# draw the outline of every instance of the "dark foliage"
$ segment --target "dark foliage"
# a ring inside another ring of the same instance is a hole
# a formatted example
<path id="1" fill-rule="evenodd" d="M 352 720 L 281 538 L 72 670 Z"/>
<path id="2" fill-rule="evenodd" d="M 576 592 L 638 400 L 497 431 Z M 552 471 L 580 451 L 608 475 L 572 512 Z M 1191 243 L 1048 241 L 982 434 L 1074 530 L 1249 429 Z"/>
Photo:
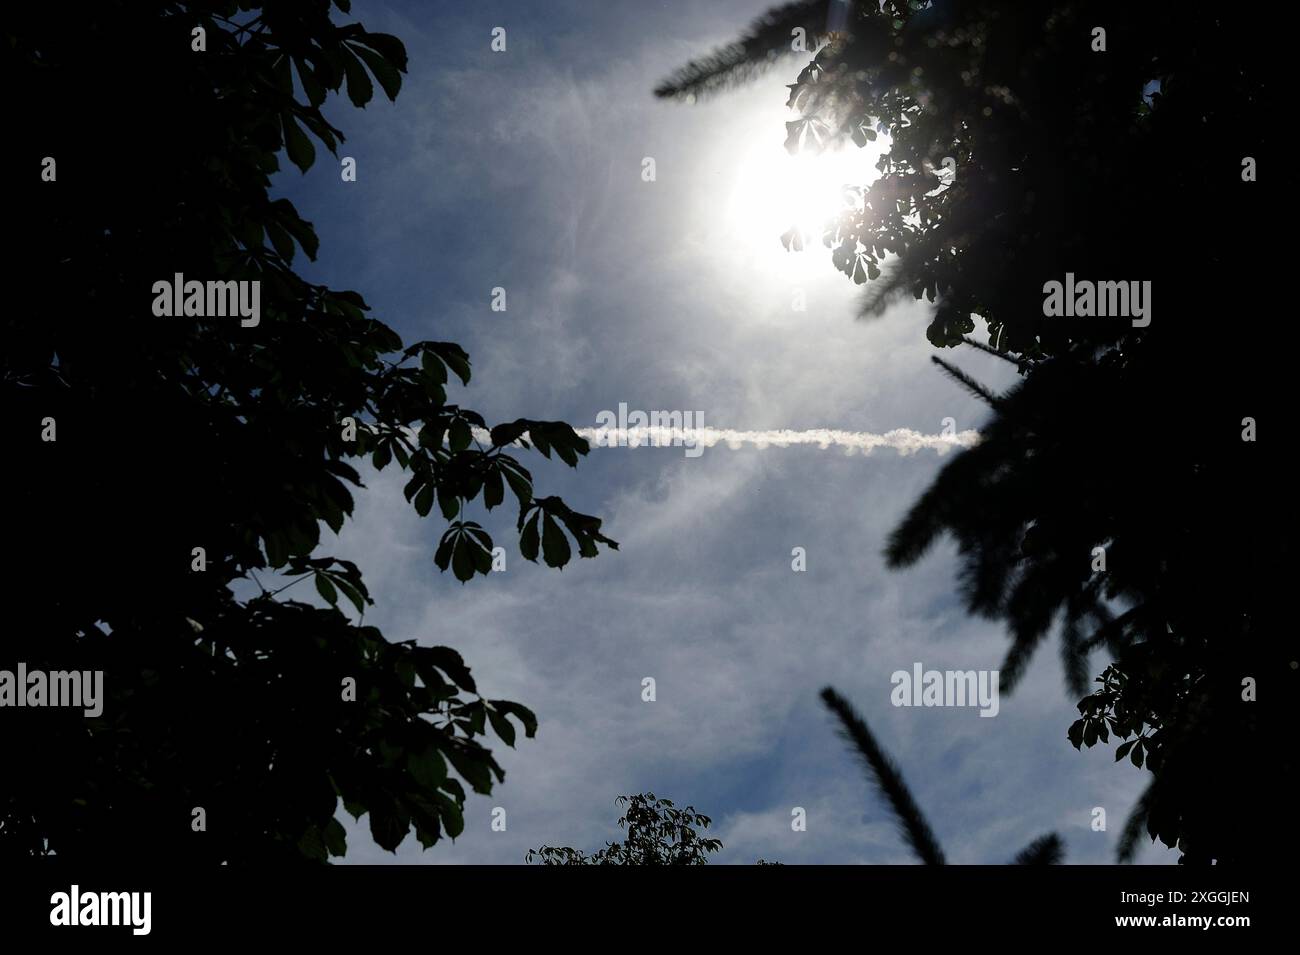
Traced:
<path id="1" fill-rule="evenodd" d="M 168 2 L 135 0 L 80 6 L 28 3 L 5 12 L 3 77 L 10 96 L 4 176 L 15 195 L 6 207 L 11 235 L 0 387 L 14 442 L 2 477 L 14 563 L 5 571 L 12 603 L 0 668 L 104 670 L 105 701 L 100 719 L 55 709 L 0 710 L 0 858 L 50 853 L 73 859 L 174 857 L 177 861 L 325 860 L 346 851 L 337 806 L 368 819 L 377 844 L 393 850 L 412 829 L 424 847 L 461 831 L 465 788 L 485 793 L 504 775 L 485 745 L 488 727 L 507 744 L 536 730 L 533 713 L 515 702 L 480 699 L 468 668 L 454 650 L 389 639 L 338 610 L 341 597 L 360 615 L 372 601 L 354 563 L 318 553 L 322 524 L 338 532 L 352 513 L 358 458 L 408 471 L 406 496 L 421 517 L 435 509 L 450 524 L 434 561 L 463 581 L 489 570 L 492 540 L 466 513 L 471 502 L 502 506 L 506 486 L 517 501 L 524 556 L 536 559 L 539 519 L 545 563 L 562 566 L 572 553 L 563 526 L 586 558 L 605 542 L 598 521 L 534 493 L 532 476 L 511 451 L 530 446 L 573 465 L 588 445 L 565 424 L 522 420 L 494 429 L 448 396 L 449 379 L 469 384 L 470 359 L 457 345 L 430 340 L 406 345 L 355 293 L 312 284 L 294 272 L 294 258 L 318 252 L 314 228 L 268 189 L 283 155 L 303 171 L 344 139 L 321 111 L 329 93 L 345 92 L 354 106 L 398 94 L 407 64 L 402 42 L 354 23 L 336 24 L 326 0 Z M 189 279 L 261 281 L 261 323 L 244 328 L 237 317 L 153 317 L 151 285 L 176 273 Z M 256 591 L 260 571 L 313 581 L 327 608 Z M 206 810 L 207 832 L 191 832 L 192 808 Z M 57 180 L 40 181 L 46 156 L 57 160 Z M 206 52 L 191 49 L 195 27 L 206 30 Z M 56 421 L 57 441 L 41 440 L 46 417 Z M 346 679 L 356 680 L 356 702 L 343 700 Z"/>
<path id="2" fill-rule="evenodd" d="M 575 848 L 544 846 L 528 851 L 525 862 L 546 865 L 703 865 L 708 863 L 708 855 L 723 848 L 720 839 L 703 837 L 711 822 L 710 818 L 695 811 L 693 807 L 678 808 L 671 800 L 658 798 L 652 792 L 620 797 L 615 801 L 626 809 L 618 824 L 627 831 L 623 843 L 608 842 L 605 847 L 589 855 Z"/>
<path id="3" fill-rule="evenodd" d="M 1285 331 L 1270 317 L 1288 246 L 1272 239 L 1280 218 L 1268 184 L 1281 182 L 1276 123 L 1264 93 L 1270 19 L 1232 4 L 1140 3 L 1099 7 L 1056 0 L 943 0 L 854 2 L 845 28 L 831 35 L 791 87 L 790 150 L 888 138 L 877 178 L 822 234 L 835 266 L 866 288 L 864 314 L 878 314 L 901 295 L 935 303 L 927 336 L 939 348 L 969 344 L 1014 360 L 1025 380 L 999 397 L 951 365 L 949 372 L 993 409 L 981 445 L 952 458 L 888 541 L 891 566 L 912 565 L 945 533 L 961 548 L 961 588 L 971 611 L 1007 622 L 1012 638 L 1002 685 L 1012 687 L 1057 621 L 1068 686 L 1085 693 L 1094 649 L 1113 659 L 1068 735 L 1076 747 L 1123 740 L 1116 753 L 1153 772 L 1153 782 L 1119 849 L 1131 858 L 1133 826 L 1181 850 L 1184 862 L 1245 861 L 1274 855 L 1297 836 L 1260 805 L 1296 792 L 1296 748 L 1265 743 L 1262 726 L 1293 736 L 1295 713 L 1278 705 L 1297 690 L 1296 645 L 1283 603 L 1295 562 L 1296 505 L 1288 484 Z M 1044 286 L 1069 272 L 1082 281 L 1151 282 L 1149 321 L 1046 315 Z M 670 92 L 711 91 L 713 74 L 700 70 Z M 1245 181 L 1246 159 L 1257 162 L 1260 181 Z M 1094 49 L 1097 27 L 1106 30 L 1105 51 Z M 1098 547 L 1105 549 L 1105 569 L 1093 568 Z M 829 5 L 807 11 L 814 26 Z M 1251 418 L 1258 439 L 1242 440 Z M 973 342 L 980 321 L 988 342 Z"/>

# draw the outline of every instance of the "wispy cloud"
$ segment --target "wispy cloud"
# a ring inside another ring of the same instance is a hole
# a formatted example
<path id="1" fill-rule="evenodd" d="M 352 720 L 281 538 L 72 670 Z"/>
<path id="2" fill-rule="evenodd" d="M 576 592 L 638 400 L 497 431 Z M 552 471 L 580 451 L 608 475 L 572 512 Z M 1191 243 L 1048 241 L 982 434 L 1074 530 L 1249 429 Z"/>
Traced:
<path id="1" fill-rule="evenodd" d="M 785 76 L 692 109 L 652 100 L 652 85 L 694 52 L 727 40 L 762 4 L 512 4 L 487 0 L 478 6 L 366 4 L 361 20 L 407 40 L 413 72 L 395 107 L 377 104 L 348 120 L 348 148 L 361 160 L 362 179 L 343 188 L 331 169 L 292 185 L 292 197 L 322 235 L 321 281 L 359 289 L 405 337 L 460 341 L 475 363 L 465 402 L 494 422 L 524 417 L 601 423 L 589 411 L 617 406 L 704 409 L 710 421 L 753 428 L 579 429 L 594 445 L 674 443 L 737 449 L 688 461 L 678 454 L 592 452 L 576 470 L 528 455 L 541 488 L 604 520 L 622 549 L 554 572 L 516 556 L 514 507 L 480 516 L 509 554 L 508 569 L 462 586 L 432 564 L 441 524 L 416 520 L 393 470 L 371 473 L 337 550 L 360 564 L 377 603 L 366 616 L 391 638 L 452 645 L 463 653 L 484 693 L 533 706 L 542 725 L 536 739 L 494 747 L 509 776 L 491 796 L 468 799 L 465 834 L 424 854 L 410 838 L 396 857 L 403 862 L 521 863 L 525 850 L 548 842 L 594 848 L 617 836 L 615 795 L 649 788 L 709 813 L 728 848 L 718 861 L 893 862 L 909 858 L 816 698 L 831 681 L 871 720 L 957 862 L 1000 862 L 1047 828 L 1063 832 L 1072 862 L 1108 862 L 1121 821 L 1146 779 L 1130 767 L 1074 751 L 1063 736 L 1074 711 L 1052 653 L 1043 653 L 995 720 L 964 711 L 892 708 L 888 674 L 915 662 L 964 669 L 998 666 L 1007 636 L 961 608 L 954 546 L 941 546 L 916 569 L 891 574 L 880 557 L 886 536 L 935 474 L 936 455 L 975 444 L 986 409 L 930 368 L 924 306 L 908 302 L 873 324 L 853 322 L 855 287 L 832 269 L 826 249 L 786 254 L 776 234 L 752 236 L 728 214 L 749 147 L 782 150 Z M 962 365 L 995 388 L 1015 377 L 994 359 L 972 353 Z M 365 836 L 354 824 L 349 861 L 392 861 Z M 510 52 L 489 52 L 490 28 L 509 28 Z M 488 299 L 497 285 L 509 291 L 509 311 L 492 312 Z M 1089 828 L 1094 806 L 1109 810 L 1108 832 Z M 640 180 L 644 156 L 658 160 L 658 181 Z M 508 830 L 492 830 L 490 811 L 508 809 Z M 641 700 L 643 678 L 657 679 L 658 700 Z M 793 547 L 807 551 L 807 572 L 791 569 Z M 791 830 L 793 808 L 807 810 L 807 831 Z M 946 417 L 968 430 L 934 434 Z"/>

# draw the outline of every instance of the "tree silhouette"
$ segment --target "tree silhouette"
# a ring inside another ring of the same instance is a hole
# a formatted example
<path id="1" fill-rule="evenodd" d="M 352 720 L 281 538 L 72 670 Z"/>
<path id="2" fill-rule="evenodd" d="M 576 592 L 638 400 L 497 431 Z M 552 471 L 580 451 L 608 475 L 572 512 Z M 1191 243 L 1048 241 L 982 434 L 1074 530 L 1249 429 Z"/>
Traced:
<path id="1" fill-rule="evenodd" d="M 268 193 L 282 153 L 305 173 L 322 145 L 335 155 L 344 135 L 325 118 L 327 93 L 344 91 L 355 106 L 399 92 L 407 54 L 398 38 L 332 22 L 328 2 L 203 0 L 24 7 L 4 19 L 4 78 L 12 94 L 4 173 L 19 193 L 7 209 L 14 242 L 4 319 L 3 394 L 15 452 L 2 473 L 11 544 L 21 556 L 6 571 L 12 610 L 0 669 L 104 671 L 102 717 L 86 720 L 78 709 L 0 708 L 0 855 L 54 854 L 71 859 L 174 858 L 179 861 L 325 860 L 347 849 L 336 807 L 364 815 L 379 846 L 393 850 L 412 829 L 423 847 L 461 831 L 465 788 L 486 794 L 504 774 L 484 744 L 488 727 L 508 745 L 537 726 L 532 712 L 516 702 L 480 698 L 468 667 L 452 649 L 394 641 L 336 608 L 342 596 L 362 618 L 371 599 L 355 563 L 319 553 L 321 523 L 338 532 L 352 513 L 359 457 L 408 472 L 405 496 L 421 517 L 436 509 L 449 524 L 433 563 L 464 581 L 490 571 L 492 539 L 468 511 L 478 499 L 490 510 L 514 493 L 523 556 L 562 567 L 571 557 L 570 534 L 583 558 L 607 544 L 598 519 L 572 511 L 557 497 L 540 497 L 513 449 L 530 447 L 574 465 L 588 444 L 563 423 L 522 419 L 490 429 L 478 413 L 448 399 L 449 378 L 470 382 L 469 356 L 448 341 L 403 342 L 355 293 L 308 282 L 292 267 L 297 251 L 314 260 L 318 238 L 289 202 Z M 193 281 L 260 282 L 260 319 L 151 314 L 152 284 L 179 274 Z M 328 608 L 277 595 L 310 579 Z M 292 576 L 289 583 L 263 586 L 262 571 Z"/>
<path id="2" fill-rule="evenodd" d="M 605 847 L 589 855 L 575 848 L 544 846 L 527 851 L 525 862 L 546 865 L 703 865 L 708 863 L 708 855 L 723 848 L 721 841 L 715 838 L 705 838 L 703 834 L 712 820 L 691 807 L 679 808 L 670 800 L 657 798 L 654 793 L 617 796 L 616 803 L 627 808 L 617 824 L 627 831 L 623 843 L 608 842 Z"/>
<path id="3" fill-rule="evenodd" d="M 660 97 L 690 100 L 750 79 L 791 52 L 795 26 L 825 41 L 791 87 L 786 147 L 794 152 L 888 138 L 875 181 L 820 236 L 838 268 L 861 284 L 875 278 L 863 310 L 875 315 L 902 293 L 937 304 L 927 334 L 937 345 L 957 345 L 981 317 L 995 349 L 1034 357 L 1061 352 L 1077 341 L 1114 344 L 1127 324 L 1044 316 L 1042 284 L 1071 270 L 1082 278 L 1131 276 L 1136 271 L 1157 284 L 1162 315 L 1182 315 L 1187 305 L 1202 303 L 1202 288 L 1164 278 L 1185 278 L 1188 261 L 1232 276 L 1234 265 L 1257 265 L 1258 250 L 1240 242 L 1204 242 L 1207 209 L 1193 195 L 1231 203 L 1234 223 L 1262 222 L 1267 211 L 1259 191 L 1240 181 L 1242 160 L 1268 131 L 1251 21 L 1224 5 L 1140 4 L 1100 13 L 1069 2 L 1016 3 L 1012 0 L 948 0 L 931 2 L 825 0 L 777 7 L 753 25 L 745 39 L 689 64 L 655 90 Z M 1105 51 L 1094 50 L 1096 28 L 1107 29 Z M 1142 228 L 1120 227 L 1140 211 Z"/>
<path id="4" fill-rule="evenodd" d="M 870 317 L 907 294 L 935 304 L 926 336 L 938 347 L 972 346 L 1014 361 L 1024 380 L 999 397 L 948 363 L 944 369 L 994 411 L 980 445 L 951 459 L 890 539 L 886 557 L 895 568 L 915 563 L 945 533 L 956 539 L 961 557 L 960 583 L 970 611 L 1007 622 L 1012 640 L 1002 684 L 1013 688 L 1035 648 L 1058 621 L 1068 687 L 1084 693 L 1093 649 L 1114 658 L 1068 735 L 1077 748 L 1118 738 L 1117 754 L 1153 771 L 1154 779 L 1121 841 L 1121 858 L 1132 857 L 1132 832 L 1141 827 L 1194 862 L 1251 860 L 1295 844 L 1295 834 L 1259 808 L 1262 793 L 1296 791 L 1295 749 L 1265 745 L 1252 688 L 1258 682 L 1275 702 L 1296 689 L 1295 640 L 1282 638 L 1287 568 L 1294 566 L 1295 503 L 1281 452 L 1283 354 L 1269 322 L 1240 318 L 1243 300 L 1287 275 L 1280 244 L 1265 241 L 1278 216 L 1254 177 L 1276 136 L 1265 101 L 1259 21 L 1226 4 L 1133 4 L 1101 9 L 1066 2 L 1014 3 L 1007 0 L 833 2 L 781 7 L 743 43 L 687 66 L 655 93 L 685 100 L 748 78 L 789 50 L 795 24 L 825 41 L 791 87 L 787 147 L 793 151 L 887 138 L 876 178 L 821 234 L 836 267 L 865 287 L 862 312 Z M 1047 307 L 1048 283 L 1068 276 L 1099 282 L 1150 282 L 1147 314 L 1069 318 Z M 1294 729 L 1294 714 L 1277 711 L 1278 728 Z M 988 341 L 972 338 L 980 320 Z"/>
<path id="5" fill-rule="evenodd" d="M 1267 814 L 1257 812 L 1262 790 L 1291 791 L 1295 756 L 1270 746 L 1261 732 L 1261 716 L 1242 681 L 1267 678 L 1275 688 L 1288 686 L 1288 648 L 1270 629 L 1282 618 L 1283 572 L 1291 544 L 1270 523 L 1287 510 L 1267 457 L 1242 455 L 1243 443 L 1232 430 L 1207 439 L 1196 420 L 1186 421 L 1186 396 L 1165 390 L 1165 379 L 1134 361 L 1083 363 L 1057 359 L 1041 362 L 1011 391 L 994 399 L 995 415 L 982 432 L 980 444 L 950 461 L 890 537 L 886 558 L 896 568 L 916 562 L 943 532 L 953 535 L 961 552 L 963 593 L 971 611 L 1007 621 L 1013 640 L 1002 670 L 1003 687 L 1013 688 L 1033 651 L 1059 618 L 1062 657 L 1071 689 L 1082 694 L 1092 650 L 1105 649 L 1114 661 L 1096 681 L 1102 687 L 1079 703 L 1081 717 L 1067 733 L 1075 748 L 1116 740 L 1116 759 L 1126 758 L 1156 775 L 1126 832 L 1141 824 L 1190 862 L 1246 860 L 1271 850 Z M 1159 495 L 1134 494 L 1133 474 L 1142 474 Z M 1223 765 L 1246 766 L 1247 783 L 1223 773 Z M 1135 843 L 1127 835 L 1119 844 L 1120 859 L 1131 859 Z"/>
<path id="6" fill-rule="evenodd" d="M 878 743 L 866 722 L 840 694 L 831 687 L 825 687 L 820 695 L 824 703 L 840 722 L 840 732 L 861 758 L 868 775 L 887 802 L 898 824 L 900 833 L 920 862 L 927 865 L 945 865 L 947 860 L 928 822 L 917 805 L 898 768 Z M 1065 854 L 1059 835 L 1052 833 L 1037 838 L 1014 857 L 1014 865 L 1045 865 L 1058 864 Z"/>

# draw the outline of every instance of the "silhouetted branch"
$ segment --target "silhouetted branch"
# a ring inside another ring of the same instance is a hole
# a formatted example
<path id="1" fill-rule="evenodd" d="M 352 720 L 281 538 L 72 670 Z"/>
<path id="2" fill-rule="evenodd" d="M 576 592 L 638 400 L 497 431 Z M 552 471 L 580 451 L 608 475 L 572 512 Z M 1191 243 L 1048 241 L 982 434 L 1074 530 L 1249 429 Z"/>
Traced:
<path id="1" fill-rule="evenodd" d="M 706 57 L 691 62 L 679 69 L 655 89 L 655 97 L 683 99 L 708 95 L 747 82 L 768 69 L 783 55 L 791 53 L 792 30 L 801 27 L 806 30 L 809 40 L 809 55 L 815 48 L 813 40 L 820 23 L 824 23 L 827 0 L 802 0 L 769 11 L 753 22 L 746 33 L 737 41 L 717 49 Z"/>
<path id="2" fill-rule="evenodd" d="M 947 374 L 974 394 L 994 409 L 999 407 L 1000 399 L 985 386 L 975 380 L 959 369 L 936 356 L 931 356 L 931 361 L 941 367 Z"/>
<path id="3" fill-rule="evenodd" d="M 831 687 L 826 687 L 821 694 L 822 700 L 842 723 L 841 734 L 851 742 L 866 764 L 876 785 L 889 803 L 907 841 L 922 863 L 930 865 L 944 865 L 945 861 L 942 850 L 928 823 L 917 806 L 898 769 L 880 747 L 864 720 L 856 713 L 850 704 Z"/>
<path id="4" fill-rule="evenodd" d="M 1118 864 L 1130 864 L 1136 854 L 1140 837 L 1144 834 L 1146 821 L 1151 801 L 1154 783 L 1151 783 L 1139 798 L 1128 818 L 1121 833 L 1116 854 Z"/>
<path id="5" fill-rule="evenodd" d="M 1005 352 L 991 347 L 968 336 L 962 336 L 962 341 L 968 345 L 1016 366 L 1022 372 L 1029 363 L 1027 360 L 1015 358 Z"/>
<path id="6" fill-rule="evenodd" d="M 1064 847 L 1058 835 L 1054 833 L 1050 833 L 1035 840 L 1015 857 L 1014 864 L 1021 865 L 1053 865 L 1061 863 L 1064 853 Z"/>

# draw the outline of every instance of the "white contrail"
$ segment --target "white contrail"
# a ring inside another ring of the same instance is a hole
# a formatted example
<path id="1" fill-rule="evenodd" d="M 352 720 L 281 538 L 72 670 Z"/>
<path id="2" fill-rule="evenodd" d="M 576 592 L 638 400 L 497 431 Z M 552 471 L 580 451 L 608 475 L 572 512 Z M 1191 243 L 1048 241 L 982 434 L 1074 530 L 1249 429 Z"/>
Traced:
<path id="1" fill-rule="evenodd" d="M 596 447 L 662 447 L 711 448 L 722 443 L 735 450 L 747 445 L 760 449 L 810 444 L 824 450 L 833 447 L 843 447 L 849 455 L 856 452 L 869 453 L 877 448 L 890 448 L 905 456 L 927 448 L 942 453 L 955 447 L 970 448 L 979 442 L 979 431 L 971 430 L 951 433 L 927 434 L 908 429 L 895 429 L 881 434 L 830 429 L 745 431 L 730 429 L 647 426 L 628 428 L 576 428 L 576 432 Z"/>
<path id="2" fill-rule="evenodd" d="M 593 448 L 628 447 L 683 447 L 698 454 L 703 449 L 725 444 L 734 451 L 747 445 L 759 449 L 802 445 L 815 446 L 822 450 L 840 446 L 849 456 L 859 452 L 867 455 L 878 448 L 890 448 L 905 456 L 924 450 L 933 450 L 942 455 L 955 448 L 970 448 L 979 443 L 980 433 L 975 430 L 948 433 L 928 434 L 905 428 L 880 433 L 847 431 L 832 429 L 742 431 L 731 429 L 646 426 L 627 428 L 594 427 L 573 429 L 578 435 L 588 440 Z M 472 428 L 473 435 L 481 444 L 491 444 L 490 434 L 486 429 Z M 414 440 L 415 432 L 410 429 L 410 435 Z"/>

